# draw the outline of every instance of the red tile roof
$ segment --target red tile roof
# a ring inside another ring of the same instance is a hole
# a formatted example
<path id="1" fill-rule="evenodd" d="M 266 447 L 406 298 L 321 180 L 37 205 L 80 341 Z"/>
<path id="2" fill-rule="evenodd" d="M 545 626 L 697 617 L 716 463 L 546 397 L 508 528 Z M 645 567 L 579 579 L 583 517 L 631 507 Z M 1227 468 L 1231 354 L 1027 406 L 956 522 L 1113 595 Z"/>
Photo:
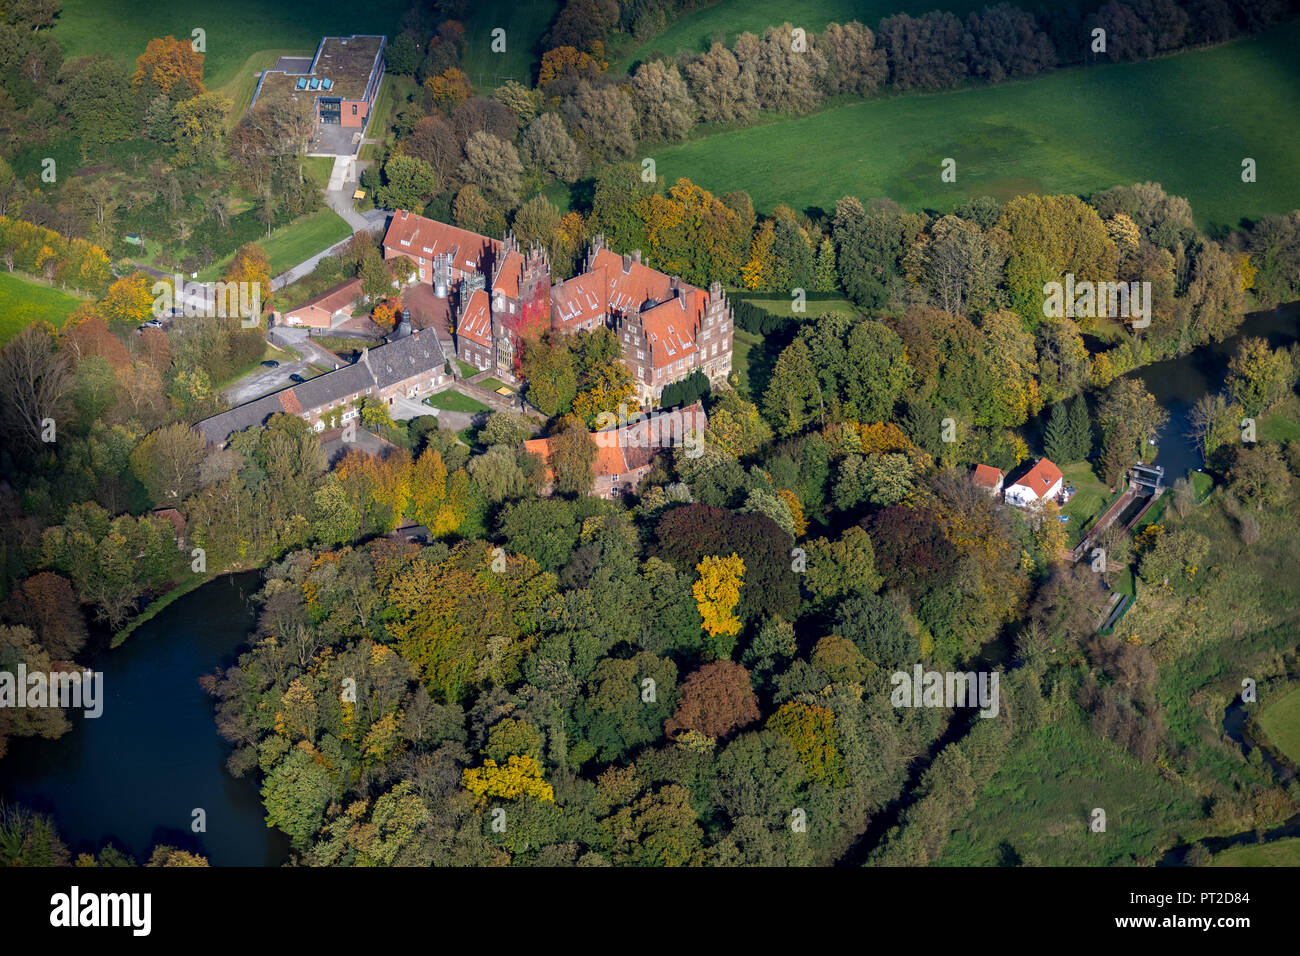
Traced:
<path id="1" fill-rule="evenodd" d="M 658 451 L 682 442 L 687 431 L 696 430 L 702 436 L 707 424 L 707 417 L 699 401 L 690 406 L 668 412 L 659 413 L 630 425 L 591 433 L 591 437 L 598 450 L 592 467 L 595 477 L 618 477 L 649 466 Z M 548 438 L 525 440 L 525 450 L 541 457 L 546 464 L 545 474 L 547 481 L 553 480 L 554 474 L 549 465 L 550 446 Z"/>
<path id="2" fill-rule="evenodd" d="M 428 259 L 435 255 L 451 254 L 453 267 L 463 271 L 483 271 L 488 262 L 499 254 L 501 242 L 448 224 L 428 219 L 399 209 L 393 217 L 383 241 L 384 247 L 396 252 Z"/>
<path id="3" fill-rule="evenodd" d="M 331 315 L 346 307 L 350 313 L 352 304 L 361 293 L 361 278 L 352 278 L 333 287 L 286 313 L 287 316 L 309 308 L 317 308 Z"/>
<path id="4" fill-rule="evenodd" d="M 500 293 L 512 299 L 518 298 L 524 263 L 524 256 L 516 251 L 510 251 L 506 256 L 493 281 L 492 289 L 494 293 Z"/>
<path id="5" fill-rule="evenodd" d="M 304 410 L 296 395 L 292 389 L 287 389 L 279 392 L 280 402 L 286 413 L 297 415 L 301 415 Z"/>
<path id="6" fill-rule="evenodd" d="M 464 337 L 486 348 L 491 348 L 491 333 L 490 300 L 486 290 L 475 290 L 470 295 L 456 328 L 457 335 Z"/>
<path id="7" fill-rule="evenodd" d="M 1050 460 L 1043 458 L 1038 460 L 1030 471 L 1013 483 L 1013 487 L 1017 485 L 1028 488 L 1038 497 L 1042 497 L 1053 485 L 1062 480 L 1062 473 Z"/>
<path id="8" fill-rule="evenodd" d="M 637 262 L 626 263 L 620 255 L 602 247 L 593 257 L 590 271 L 553 287 L 553 314 L 564 328 L 578 326 L 609 313 L 634 314 L 640 312 L 649 341 L 653 366 L 660 369 L 696 351 L 695 332 L 708 304 L 707 292 L 679 280 L 674 288 L 671 276 Z"/>
<path id="9" fill-rule="evenodd" d="M 990 489 L 996 489 L 999 483 L 1003 480 L 1004 476 L 1002 471 L 991 466 L 980 464 L 974 470 L 973 480 L 976 485 Z"/>

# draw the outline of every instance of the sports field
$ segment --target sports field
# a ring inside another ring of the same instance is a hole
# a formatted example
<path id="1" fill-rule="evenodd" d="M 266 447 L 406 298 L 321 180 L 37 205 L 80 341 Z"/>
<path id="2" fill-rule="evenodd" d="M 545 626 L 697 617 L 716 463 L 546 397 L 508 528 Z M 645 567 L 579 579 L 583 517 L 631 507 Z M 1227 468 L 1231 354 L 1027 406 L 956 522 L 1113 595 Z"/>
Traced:
<path id="1" fill-rule="evenodd" d="M 1115 185 L 1151 180 L 1190 200 L 1201 227 L 1236 226 L 1240 219 L 1300 208 L 1300 126 L 1286 118 L 1300 115 L 1300 21 L 1272 33 L 1152 61 L 1065 70 L 1023 82 L 927 95 L 911 94 L 830 108 L 818 114 L 705 136 L 653 151 L 660 176 L 671 182 L 684 175 L 718 193 L 744 188 L 763 212 L 784 201 L 798 209 L 831 208 L 840 196 L 889 197 L 910 207 L 949 212 L 960 200 L 985 193 L 1006 199 L 1025 192 L 1086 194 Z M 939 166 L 946 156 L 957 160 L 956 183 L 942 183 Z M 1242 183 L 1242 159 L 1256 160 L 1257 182 Z"/>
<path id="2" fill-rule="evenodd" d="M 27 281 L 0 270 L 0 344 L 6 342 L 27 325 L 37 322 L 46 322 L 57 328 L 62 326 L 70 313 L 82 300 L 56 289 L 34 282 Z"/>
<path id="3" fill-rule="evenodd" d="M 479 0 L 470 5 L 463 21 L 466 30 L 463 68 L 478 91 L 485 94 L 510 78 L 529 86 L 534 82 L 534 65 L 540 62 L 539 41 L 556 15 L 559 5 L 556 0 Z M 498 29 L 504 30 L 505 51 L 493 52 L 493 32 Z"/>

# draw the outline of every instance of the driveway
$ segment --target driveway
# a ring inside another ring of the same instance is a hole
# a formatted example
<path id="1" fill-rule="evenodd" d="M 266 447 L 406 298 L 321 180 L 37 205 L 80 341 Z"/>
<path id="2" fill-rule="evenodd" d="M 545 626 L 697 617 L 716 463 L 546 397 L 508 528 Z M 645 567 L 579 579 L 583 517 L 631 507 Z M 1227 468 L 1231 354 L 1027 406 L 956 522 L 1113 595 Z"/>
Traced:
<path id="1" fill-rule="evenodd" d="M 306 378 L 313 376 L 318 373 L 308 367 L 307 361 L 282 361 L 278 367 L 273 369 L 259 368 L 245 376 L 226 388 L 222 393 L 231 406 L 241 405 L 294 384 L 289 379 L 290 374 L 297 373 Z"/>
<path id="2" fill-rule="evenodd" d="M 268 339 L 275 345 L 291 348 L 300 353 L 306 361 L 315 363 L 326 369 L 333 369 L 344 364 L 338 356 L 319 345 L 312 340 L 307 329 L 302 327 L 275 326 L 268 335 Z"/>

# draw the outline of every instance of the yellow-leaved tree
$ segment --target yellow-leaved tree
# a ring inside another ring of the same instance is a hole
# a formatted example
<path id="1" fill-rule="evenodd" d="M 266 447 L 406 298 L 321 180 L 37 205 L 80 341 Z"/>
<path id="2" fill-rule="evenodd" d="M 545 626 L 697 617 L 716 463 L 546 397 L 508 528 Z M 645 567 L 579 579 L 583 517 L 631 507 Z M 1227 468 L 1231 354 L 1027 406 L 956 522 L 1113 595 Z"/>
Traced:
<path id="1" fill-rule="evenodd" d="M 704 630 L 712 637 L 731 636 L 739 633 L 742 625 L 734 613 L 739 600 L 745 569 L 744 561 L 735 553 L 727 557 L 705 556 L 696 567 L 699 577 L 692 589 L 703 623 Z"/>
<path id="2" fill-rule="evenodd" d="M 552 786 L 543 779 L 541 767 L 532 756 L 509 755 L 504 765 L 499 765 L 491 758 L 486 758 L 483 767 L 464 769 L 462 779 L 463 786 L 485 804 L 489 798 L 515 799 L 521 796 L 529 796 L 545 802 L 554 802 L 554 792 Z"/>

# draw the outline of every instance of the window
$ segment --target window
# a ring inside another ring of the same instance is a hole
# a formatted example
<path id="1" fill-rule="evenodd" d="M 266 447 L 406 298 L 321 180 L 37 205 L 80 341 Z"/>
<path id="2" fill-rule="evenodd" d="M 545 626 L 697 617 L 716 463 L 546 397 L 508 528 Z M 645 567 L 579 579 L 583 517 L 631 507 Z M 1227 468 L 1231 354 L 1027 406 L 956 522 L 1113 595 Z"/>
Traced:
<path id="1" fill-rule="evenodd" d="M 351 111 L 353 116 L 358 115 L 358 108 L 357 104 L 352 104 Z"/>

